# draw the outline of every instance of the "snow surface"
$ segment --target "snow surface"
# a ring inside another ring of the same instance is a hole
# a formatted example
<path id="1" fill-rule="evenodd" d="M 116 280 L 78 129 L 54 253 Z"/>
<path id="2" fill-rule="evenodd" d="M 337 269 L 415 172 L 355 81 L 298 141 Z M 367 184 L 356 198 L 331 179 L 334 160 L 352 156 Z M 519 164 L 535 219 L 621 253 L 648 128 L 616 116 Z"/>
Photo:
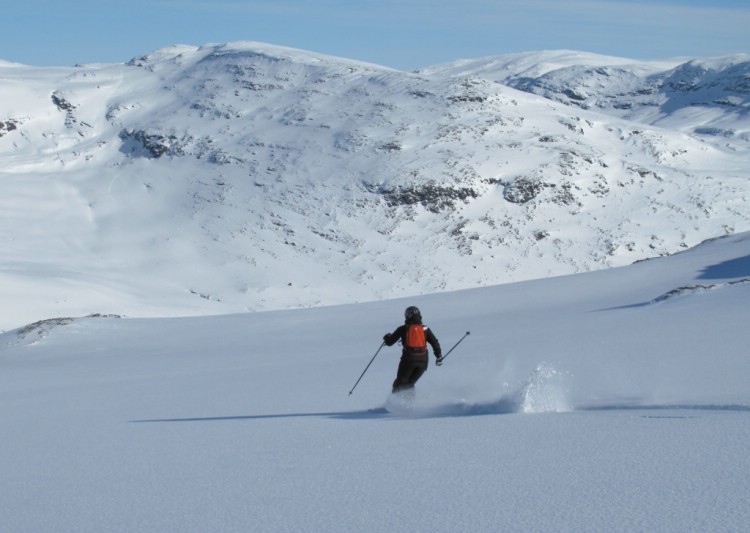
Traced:
<path id="1" fill-rule="evenodd" d="M 133 531 L 750 531 L 750 339 L 748 298 L 750 290 L 748 56 L 642 62 L 567 51 L 539 52 L 441 65 L 410 73 L 261 43 L 170 46 L 119 65 L 43 68 L 0 62 L 0 295 L 0 473 L 0 532 Z M 446 350 L 471 331 L 441 368 L 430 366 L 412 399 L 389 395 L 400 349 L 383 347 L 351 396 L 349 391 L 408 305 L 417 305 Z"/>
<path id="2" fill-rule="evenodd" d="M 0 531 L 343 531 L 642 531 L 659 532 L 748 531 L 750 522 L 750 327 L 750 233 L 720 238 L 676 255 L 591 273 L 374 303 L 208 317 L 147 319 L 98 316 L 47 320 L 0 335 L 0 469 L 3 478 Z M 389 397 L 400 349 L 383 349 L 350 397 L 348 392 L 378 347 L 382 334 L 398 325 L 405 306 L 416 303 L 446 349 L 471 332 L 439 369 L 432 365 L 419 383 L 411 406 Z"/>

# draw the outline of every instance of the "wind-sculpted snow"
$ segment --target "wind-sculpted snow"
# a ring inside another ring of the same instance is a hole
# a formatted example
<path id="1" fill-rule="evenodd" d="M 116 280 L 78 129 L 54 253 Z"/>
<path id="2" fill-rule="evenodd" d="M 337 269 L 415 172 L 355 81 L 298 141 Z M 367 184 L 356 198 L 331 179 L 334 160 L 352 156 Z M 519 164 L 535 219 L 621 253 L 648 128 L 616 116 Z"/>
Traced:
<path id="1" fill-rule="evenodd" d="M 79 318 L 71 317 L 60 317 L 40 320 L 17 329 L 7 334 L 6 335 L 7 346 L 0 346 L 0 349 L 7 347 L 19 345 L 33 345 L 41 342 L 52 334 L 59 328 L 63 328 L 77 322 L 84 322 L 90 319 L 98 319 L 103 318 L 108 319 L 121 317 L 117 315 L 109 315 L 93 314 L 86 317 Z"/>
<path id="2" fill-rule="evenodd" d="M 654 299 L 652 303 L 657 303 L 676 297 L 694 294 L 710 290 L 714 290 L 724 288 L 731 287 L 735 285 L 750 283 L 750 278 L 741 279 L 719 284 L 698 284 L 679 287 L 668 292 Z"/>
<path id="3" fill-rule="evenodd" d="M 10 328 L 51 316 L 76 316 L 99 312 L 135 316 L 208 314 L 337 304 L 475 287 L 613 267 L 684 250 L 707 239 L 750 229 L 746 57 L 641 63 L 563 51 L 505 56 L 405 73 L 373 65 L 260 43 L 239 42 L 220 45 L 175 46 L 138 56 L 126 64 L 51 68 L 0 65 L 0 172 L 4 195 L 0 201 L 0 290 L 24 303 L 0 314 L 0 328 Z"/>

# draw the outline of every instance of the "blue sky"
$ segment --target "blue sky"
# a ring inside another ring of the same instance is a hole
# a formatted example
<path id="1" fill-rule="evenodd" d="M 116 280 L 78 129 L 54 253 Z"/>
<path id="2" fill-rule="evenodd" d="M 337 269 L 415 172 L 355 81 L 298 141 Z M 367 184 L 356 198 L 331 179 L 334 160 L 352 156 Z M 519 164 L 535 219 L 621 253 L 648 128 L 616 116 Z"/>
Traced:
<path id="1" fill-rule="evenodd" d="M 332 0 L 3 0 L 0 39 L 0 59 L 39 66 L 67 66 L 79 63 L 118 63 L 167 45 L 219 43 L 237 40 L 254 40 L 370 62 L 406 71 L 447 61 L 534 50 L 569 49 L 640 59 L 683 56 L 704 57 L 750 51 L 750 1 L 742 0 Z"/>

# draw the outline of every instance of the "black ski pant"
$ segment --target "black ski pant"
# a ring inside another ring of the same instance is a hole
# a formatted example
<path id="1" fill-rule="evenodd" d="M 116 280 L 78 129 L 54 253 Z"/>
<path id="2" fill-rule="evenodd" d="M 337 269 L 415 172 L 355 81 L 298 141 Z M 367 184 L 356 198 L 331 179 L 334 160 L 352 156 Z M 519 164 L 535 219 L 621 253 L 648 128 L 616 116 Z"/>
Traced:
<path id="1" fill-rule="evenodd" d="M 400 361 L 396 378 L 393 383 L 393 392 L 395 393 L 402 390 L 411 389 L 426 370 L 428 366 L 428 361 L 427 357 L 402 356 Z"/>

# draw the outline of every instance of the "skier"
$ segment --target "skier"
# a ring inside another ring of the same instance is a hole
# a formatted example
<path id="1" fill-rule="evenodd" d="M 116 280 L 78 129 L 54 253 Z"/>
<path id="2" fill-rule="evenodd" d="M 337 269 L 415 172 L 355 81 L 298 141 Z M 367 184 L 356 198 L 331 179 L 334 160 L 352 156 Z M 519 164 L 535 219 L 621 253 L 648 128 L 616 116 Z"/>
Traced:
<path id="1" fill-rule="evenodd" d="M 390 347 L 400 340 L 403 346 L 401 359 L 399 365 L 396 379 L 394 380 L 392 392 L 396 393 L 405 390 L 412 390 L 415 384 L 428 367 L 428 352 L 426 342 L 432 346 L 438 367 L 442 364 L 441 349 L 439 342 L 433 333 L 428 327 L 423 325 L 420 310 L 415 306 L 410 306 L 405 311 L 405 323 L 397 328 L 394 332 L 385 334 L 383 338 L 385 344 Z"/>

